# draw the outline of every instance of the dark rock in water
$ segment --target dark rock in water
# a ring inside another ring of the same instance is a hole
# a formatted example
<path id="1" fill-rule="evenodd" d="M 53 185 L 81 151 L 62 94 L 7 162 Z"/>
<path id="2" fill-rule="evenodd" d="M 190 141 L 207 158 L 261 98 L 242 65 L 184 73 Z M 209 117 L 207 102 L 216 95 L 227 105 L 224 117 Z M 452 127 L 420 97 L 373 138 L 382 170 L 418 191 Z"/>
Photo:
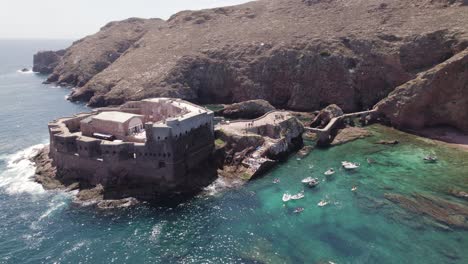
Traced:
<path id="1" fill-rule="evenodd" d="M 276 109 L 268 102 L 264 100 L 251 100 L 229 105 L 218 111 L 214 114 L 229 118 L 238 119 L 252 119 L 260 117 L 269 112 Z"/>
<path id="2" fill-rule="evenodd" d="M 329 123 L 331 119 L 342 115 L 344 114 L 343 110 L 338 106 L 334 104 L 332 104 L 321 110 L 312 122 L 311 127 L 319 128 L 323 128 Z"/>
<path id="3" fill-rule="evenodd" d="M 36 72 L 43 74 L 48 74 L 52 73 L 54 69 L 59 63 L 61 59 L 65 52 L 65 50 L 61 50 L 57 51 L 42 51 L 35 54 L 33 58 L 33 71 Z"/>
<path id="4" fill-rule="evenodd" d="M 268 1 L 254 1 L 242 5 L 196 11 L 183 11 L 166 20 L 133 20 L 111 23 L 96 34 L 74 43 L 63 57 L 49 80 L 80 87 L 71 96 L 71 100 L 81 100 L 89 102 L 91 106 L 115 105 L 126 101 L 159 96 L 182 98 L 202 103 L 231 103 L 254 99 L 264 99 L 276 107 L 304 111 L 313 111 L 334 103 L 347 112 L 372 108 L 374 104 L 385 97 L 398 86 L 416 78 L 417 74 L 433 67 L 467 47 L 468 7 L 446 0 L 448 8 L 441 8 L 437 1 L 424 1 L 417 3 L 411 0 L 397 0 L 380 5 L 373 1 L 272 0 Z M 467 96 L 452 98 L 451 93 L 441 93 L 440 98 L 450 102 L 453 98 L 461 106 Z M 449 112 L 444 118 L 448 120 L 455 113 Z M 434 102 L 427 110 L 436 108 L 438 104 Z M 461 89 L 460 93 L 466 94 L 466 89 Z M 437 85 L 433 81 L 429 86 Z"/>
<path id="5" fill-rule="evenodd" d="M 394 145 L 399 144 L 399 141 L 397 140 L 380 140 L 376 143 L 378 144 L 387 145 Z"/>

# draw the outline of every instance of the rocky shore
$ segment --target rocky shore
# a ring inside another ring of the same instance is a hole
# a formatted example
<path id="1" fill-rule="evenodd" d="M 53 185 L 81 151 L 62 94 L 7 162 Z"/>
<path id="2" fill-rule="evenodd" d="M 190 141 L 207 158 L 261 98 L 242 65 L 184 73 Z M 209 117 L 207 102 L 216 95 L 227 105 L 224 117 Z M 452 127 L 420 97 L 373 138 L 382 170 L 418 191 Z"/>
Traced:
<path id="1" fill-rule="evenodd" d="M 93 205 L 101 209 L 106 209 L 119 208 L 133 206 L 141 202 L 136 199 L 131 197 L 120 199 L 105 199 L 106 190 L 101 185 L 95 186 L 91 186 L 75 181 L 70 180 L 69 178 L 63 177 L 63 178 L 59 176 L 51 158 L 49 156 L 49 147 L 45 146 L 32 160 L 36 165 L 36 171 L 34 176 L 34 180 L 42 185 L 47 190 L 59 190 L 68 192 L 77 190 L 78 192 L 74 198 L 74 202 L 80 205 Z"/>
<path id="2" fill-rule="evenodd" d="M 287 157 L 291 152 L 299 150 L 303 146 L 302 135 L 304 128 L 302 124 L 298 119 L 288 112 L 284 111 L 273 111 L 257 119 L 249 120 L 227 121 L 217 125 L 216 130 L 217 145 L 224 149 L 225 154 L 222 168 L 219 171 L 220 176 L 227 178 L 235 179 L 248 180 L 260 175 L 269 169 L 279 161 Z"/>

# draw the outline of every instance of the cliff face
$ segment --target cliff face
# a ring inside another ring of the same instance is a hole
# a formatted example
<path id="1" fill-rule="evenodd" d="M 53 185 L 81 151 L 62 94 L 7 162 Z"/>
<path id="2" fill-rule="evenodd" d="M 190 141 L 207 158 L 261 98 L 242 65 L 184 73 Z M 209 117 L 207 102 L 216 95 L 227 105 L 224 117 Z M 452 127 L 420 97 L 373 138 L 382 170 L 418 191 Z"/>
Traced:
<path id="1" fill-rule="evenodd" d="M 385 99 L 376 105 L 379 112 L 389 119 L 392 125 L 402 128 L 418 129 L 425 127 L 444 125 L 452 126 L 468 133 L 468 48 L 444 62 L 426 71 L 421 73 L 414 79 L 400 86 Z"/>
<path id="2" fill-rule="evenodd" d="M 186 11 L 176 14 L 167 21 L 151 20 L 124 21 L 105 27 L 98 33 L 74 44 L 67 52 L 49 80 L 77 86 L 70 99 L 88 101 L 94 107 L 159 96 L 178 97 L 201 103 L 229 103 L 255 99 L 265 99 L 276 107 L 298 110 L 317 110 L 334 103 L 347 112 L 371 107 L 398 86 L 416 77 L 417 73 L 424 71 L 446 60 L 468 46 L 468 7 L 465 0 L 425 0 L 421 1 L 401 0 L 325 0 L 261 0 L 237 6 L 198 11 Z M 109 46 L 111 51 L 120 50 L 109 60 Z M 116 43 L 126 43 L 121 50 Z M 100 52 L 88 52 L 95 48 Z M 103 41 L 100 36 L 108 36 Z"/>
<path id="3" fill-rule="evenodd" d="M 72 46 L 63 52 L 58 64 L 54 68 L 52 73 L 47 80 L 49 82 L 56 82 L 63 85 L 82 86 L 88 82 L 94 76 L 105 69 L 121 56 L 125 52 L 138 40 L 145 34 L 150 27 L 157 27 L 163 20 L 155 19 L 148 20 L 135 18 L 131 18 L 126 20 L 118 22 L 111 22 L 101 28 L 99 32 L 95 34 L 74 42 Z M 35 56 L 34 65 L 41 63 Z"/>
<path id="4" fill-rule="evenodd" d="M 41 51 L 35 54 L 33 58 L 33 71 L 36 72 L 43 74 L 51 74 L 55 68 L 59 63 L 60 62 L 62 57 L 65 53 L 65 50 L 61 50 L 57 51 Z"/>

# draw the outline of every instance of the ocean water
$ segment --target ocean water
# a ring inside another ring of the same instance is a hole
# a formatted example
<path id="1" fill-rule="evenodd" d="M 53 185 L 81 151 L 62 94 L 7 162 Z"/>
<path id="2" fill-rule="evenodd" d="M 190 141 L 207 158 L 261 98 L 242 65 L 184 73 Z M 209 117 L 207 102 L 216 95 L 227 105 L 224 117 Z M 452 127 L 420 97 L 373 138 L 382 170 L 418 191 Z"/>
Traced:
<path id="1" fill-rule="evenodd" d="M 465 230 L 455 229 L 447 230 L 433 219 L 406 211 L 386 200 L 385 193 L 431 195 L 467 206 L 468 202 L 447 195 L 450 189 L 468 190 L 468 153 L 435 144 L 431 141 L 379 126 L 372 126 L 373 137 L 325 150 L 316 149 L 308 156 L 302 159 L 294 155 L 261 178 L 252 181 L 245 186 L 228 189 L 214 188 L 181 204 L 161 207 L 145 205 L 125 209 L 103 210 L 75 205 L 72 201 L 72 194 L 45 191 L 31 180 L 35 165 L 27 160 L 43 144 L 48 143 L 47 122 L 52 119 L 87 110 L 84 105 L 66 102 L 67 89 L 41 84 L 45 77 L 32 73 L 18 73 L 18 69 L 31 66 L 32 54 L 39 49 L 67 47 L 68 41 L 0 41 L 0 263 L 425 263 L 468 263 L 468 234 Z M 338 169 L 342 160 L 358 161 L 363 165 L 355 172 L 346 172 Z M 296 193 L 304 190 L 305 199 L 283 203 L 281 199 L 284 192 Z M 315 189 L 304 188 L 300 181 L 309 176 L 320 178 L 321 184 Z M 394 146 L 383 146 L 374 143 L 380 139 L 399 139 L 401 144 Z M 429 153 L 438 154 L 440 161 L 433 164 L 422 163 L 422 158 Z M 327 179 L 322 173 L 332 166 L 337 170 L 336 174 Z M 322 208 L 316 205 L 324 199 L 330 203 Z M 296 207 L 305 207 L 301 214 L 292 213 Z M 373 158 L 377 163 L 367 164 L 366 158 Z M 273 185 L 274 178 L 279 178 L 281 182 Z M 351 192 L 352 186 L 357 186 L 357 191 Z"/>

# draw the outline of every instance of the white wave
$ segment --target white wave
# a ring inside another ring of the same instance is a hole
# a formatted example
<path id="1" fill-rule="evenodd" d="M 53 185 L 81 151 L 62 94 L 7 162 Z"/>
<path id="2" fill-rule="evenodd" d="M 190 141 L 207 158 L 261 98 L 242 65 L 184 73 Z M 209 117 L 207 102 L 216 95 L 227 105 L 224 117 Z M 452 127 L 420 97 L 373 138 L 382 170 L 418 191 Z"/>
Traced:
<path id="1" fill-rule="evenodd" d="M 35 194 L 39 194 L 45 192 L 41 185 L 33 181 L 32 177 L 34 176 L 36 166 L 31 160 L 45 145 L 43 144 L 39 144 L 20 151 L 10 156 L 6 159 L 7 163 L 7 167 L 5 171 L 1 172 L 0 177 L 0 188 L 4 190 L 6 193 L 11 195 L 24 193 Z"/>
<path id="2" fill-rule="evenodd" d="M 52 203 L 50 204 L 51 206 L 48 210 L 41 215 L 38 220 L 42 220 L 47 217 L 52 213 L 67 204 L 63 201 L 57 203 L 56 204 Z"/>
<path id="3" fill-rule="evenodd" d="M 224 177 L 218 177 L 213 183 L 203 189 L 203 191 L 200 195 L 210 196 L 214 196 L 218 194 L 227 189 L 235 188 L 241 186 L 244 182 L 244 181 L 236 179 L 235 180 L 223 178 Z"/>
<path id="4" fill-rule="evenodd" d="M 164 225 L 162 223 L 154 225 L 151 231 L 151 232 L 149 239 L 151 241 L 157 241 L 162 231 L 162 229 Z"/>

